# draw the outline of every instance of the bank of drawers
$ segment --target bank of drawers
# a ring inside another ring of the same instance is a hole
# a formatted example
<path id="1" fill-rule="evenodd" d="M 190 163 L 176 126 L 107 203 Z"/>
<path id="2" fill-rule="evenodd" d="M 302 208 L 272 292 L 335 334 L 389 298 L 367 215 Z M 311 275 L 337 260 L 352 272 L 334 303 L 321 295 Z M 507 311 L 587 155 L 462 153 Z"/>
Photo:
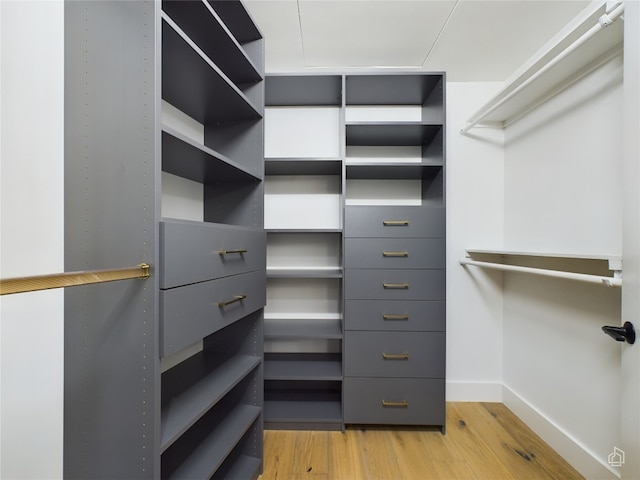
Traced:
<path id="1" fill-rule="evenodd" d="M 170 355 L 261 308 L 266 304 L 266 234 L 262 231 L 243 227 L 183 221 L 165 221 L 160 224 L 160 296 L 160 334 L 161 356 Z"/>
<path id="2" fill-rule="evenodd" d="M 346 207 L 345 216 L 345 345 L 344 423 L 445 425 L 445 406 L 446 312 L 445 227 L 444 208 L 398 207 L 358 207 Z"/>

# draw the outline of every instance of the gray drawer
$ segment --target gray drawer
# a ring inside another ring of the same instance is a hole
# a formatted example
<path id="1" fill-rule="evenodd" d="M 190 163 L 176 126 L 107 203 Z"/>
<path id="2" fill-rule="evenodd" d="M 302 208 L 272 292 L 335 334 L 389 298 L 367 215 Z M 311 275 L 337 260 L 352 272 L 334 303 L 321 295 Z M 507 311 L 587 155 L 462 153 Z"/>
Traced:
<path id="1" fill-rule="evenodd" d="M 171 288 L 266 268 L 266 233 L 262 230 L 244 227 L 183 221 L 162 221 L 160 225 L 160 289 Z"/>
<path id="2" fill-rule="evenodd" d="M 446 305 L 444 301 L 415 301 L 373 300 L 346 300 L 345 305 L 345 330 L 381 330 L 404 331 L 446 331 Z"/>
<path id="3" fill-rule="evenodd" d="M 445 208 L 437 207 L 430 208 L 415 206 L 347 206 L 345 210 L 344 231 L 346 237 L 421 237 L 444 238 L 446 229 Z"/>
<path id="4" fill-rule="evenodd" d="M 348 424 L 392 424 L 415 425 L 445 425 L 445 379 L 404 379 L 392 378 L 382 379 L 360 378 L 344 378 L 344 422 Z"/>
<path id="5" fill-rule="evenodd" d="M 345 273 L 345 299 L 360 299 L 409 300 L 445 300 L 446 276 L 444 269 L 432 270 L 379 270 L 357 269 L 347 269 Z"/>
<path id="6" fill-rule="evenodd" d="M 263 307 L 266 303 L 266 278 L 263 270 L 200 283 L 172 289 L 160 291 L 161 349 L 161 356 L 166 356 L 177 351 Z M 247 298 L 239 299 L 242 295 Z"/>
<path id="7" fill-rule="evenodd" d="M 445 268 L 446 264 L 445 254 L 446 242 L 444 238 L 347 238 L 345 242 L 345 268 L 370 268 L 381 269 L 386 268 L 401 269 L 405 268 L 414 269 L 437 268 Z"/>
<path id="8" fill-rule="evenodd" d="M 445 378 L 445 358 L 446 340 L 444 332 L 375 332 L 363 331 L 359 332 L 347 331 L 345 335 L 345 375 L 353 377 L 393 377 L 416 378 Z"/>

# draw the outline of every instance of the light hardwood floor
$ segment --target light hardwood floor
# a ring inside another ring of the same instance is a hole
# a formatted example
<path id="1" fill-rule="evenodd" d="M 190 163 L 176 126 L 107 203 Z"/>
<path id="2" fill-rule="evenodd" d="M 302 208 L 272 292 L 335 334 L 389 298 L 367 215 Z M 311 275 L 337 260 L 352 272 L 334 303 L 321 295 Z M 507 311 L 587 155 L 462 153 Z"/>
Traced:
<path id="1" fill-rule="evenodd" d="M 366 428 L 350 427 L 344 432 L 298 431 L 265 431 L 264 470 L 260 480 L 424 480 L 430 479 L 457 480 L 493 480 L 512 479 L 516 480 L 583 479 L 576 471 L 509 410 L 500 403 L 447 403 L 446 435 L 442 435 L 438 429 Z"/>

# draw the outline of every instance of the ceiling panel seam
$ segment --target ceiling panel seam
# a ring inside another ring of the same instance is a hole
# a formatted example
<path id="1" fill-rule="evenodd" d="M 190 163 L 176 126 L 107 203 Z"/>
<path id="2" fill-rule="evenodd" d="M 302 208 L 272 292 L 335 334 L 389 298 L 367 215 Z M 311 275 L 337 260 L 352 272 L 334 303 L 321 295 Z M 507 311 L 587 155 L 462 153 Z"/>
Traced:
<path id="1" fill-rule="evenodd" d="M 302 46 L 303 65 L 307 66 L 306 53 L 304 37 L 302 29 L 302 22 L 300 4 L 300 0 L 296 0 L 297 9 L 298 15 L 298 21 L 300 34 L 301 48 Z"/>
<path id="2" fill-rule="evenodd" d="M 453 6 L 436 37 L 430 48 L 427 53 L 422 63 L 423 69 L 431 54 L 437 45 L 448 24 L 454 13 L 458 5 L 460 0 L 456 0 Z"/>

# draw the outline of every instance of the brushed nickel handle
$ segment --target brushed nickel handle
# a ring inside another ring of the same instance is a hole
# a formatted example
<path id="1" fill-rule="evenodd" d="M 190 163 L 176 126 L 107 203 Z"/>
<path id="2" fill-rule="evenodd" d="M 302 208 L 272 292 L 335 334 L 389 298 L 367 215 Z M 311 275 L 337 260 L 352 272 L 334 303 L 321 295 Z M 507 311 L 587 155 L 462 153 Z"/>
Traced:
<path id="1" fill-rule="evenodd" d="M 245 295 L 236 295 L 233 299 L 225 301 L 218 302 L 216 306 L 221 307 L 221 308 L 240 301 L 247 298 L 247 296 Z"/>
<path id="2" fill-rule="evenodd" d="M 409 406 L 409 405 L 408 401 L 404 400 L 403 400 L 399 402 L 393 402 L 387 401 L 383 399 L 382 402 L 382 406 L 385 407 L 398 407 L 405 408 Z"/>
<path id="3" fill-rule="evenodd" d="M 236 254 L 242 254 L 247 253 L 247 249 L 233 249 L 231 250 L 220 250 L 215 253 L 218 253 L 219 255 Z"/>
<path id="4" fill-rule="evenodd" d="M 407 289 L 409 288 L 409 284 L 407 283 L 383 283 L 383 288 L 388 289 Z"/>
<path id="5" fill-rule="evenodd" d="M 409 226 L 409 220 L 383 220 L 383 225 L 386 226 Z"/>
<path id="6" fill-rule="evenodd" d="M 409 252 L 407 251 L 383 251 L 382 253 L 384 257 L 407 257 L 409 256 Z"/>
<path id="7" fill-rule="evenodd" d="M 408 360 L 409 358 L 409 353 L 395 354 L 388 354 L 383 352 L 382 355 L 384 360 Z"/>
<path id="8" fill-rule="evenodd" d="M 409 318 L 409 314 L 384 314 L 383 312 L 383 320 L 408 320 Z"/>

